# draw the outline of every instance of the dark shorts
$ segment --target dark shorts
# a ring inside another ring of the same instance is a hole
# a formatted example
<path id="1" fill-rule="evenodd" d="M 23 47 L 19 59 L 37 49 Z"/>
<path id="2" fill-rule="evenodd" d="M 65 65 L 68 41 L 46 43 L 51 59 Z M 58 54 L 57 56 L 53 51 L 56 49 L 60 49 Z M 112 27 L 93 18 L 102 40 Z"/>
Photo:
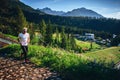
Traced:
<path id="1" fill-rule="evenodd" d="M 28 46 L 21 46 L 23 53 L 27 53 L 28 51 Z"/>
<path id="2" fill-rule="evenodd" d="M 26 60 L 27 59 L 28 47 L 29 46 L 21 46 L 23 53 L 21 54 L 24 54 L 24 59 Z"/>

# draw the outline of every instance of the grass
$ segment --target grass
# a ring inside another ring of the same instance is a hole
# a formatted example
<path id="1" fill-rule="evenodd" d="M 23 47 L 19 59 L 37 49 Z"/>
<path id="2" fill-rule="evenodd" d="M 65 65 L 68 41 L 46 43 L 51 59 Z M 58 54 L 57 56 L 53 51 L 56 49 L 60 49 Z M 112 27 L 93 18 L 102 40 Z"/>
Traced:
<path id="1" fill-rule="evenodd" d="M 76 44 L 80 47 L 85 48 L 90 48 L 90 42 L 86 41 L 83 41 L 75 39 L 76 40 Z M 93 49 L 98 49 L 102 46 L 99 45 L 94 42 L 93 43 Z M 56 36 L 56 34 L 53 34 L 53 40 Z M 60 37 L 60 34 L 59 35 Z M 61 40 L 61 39 L 60 38 L 60 40 Z"/>
<path id="2" fill-rule="evenodd" d="M 7 34 L 0 33 L 1 34 L 5 36 L 6 37 L 8 37 L 12 39 L 17 40 L 18 37 Z"/>
<path id="3" fill-rule="evenodd" d="M 112 61 L 116 63 L 119 61 L 120 61 L 120 47 L 113 47 L 105 49 L 92 52 L 90 52 L 83 55 L 86 56 L 90 58 L 94 59 L 98 61 L 102 60 L 108 63 Z"/>
<path id="4" fill-rule="evenodd" d="M 87 41 L 83 41 L 76 39 L 75 39 L 77 46 L 79 49 L 78 51 L 75 51 L 79 53 L 84 53 L 96 51 L 101 49 L 104 48 L 94 42 L 92 42 L 92 49 L 91 46 L 91 42 Z M 53 34 L 53 39 L 55 39 L 56 35 L 57 34 Z M 62 40 L 60 38 L 59 36 L 59 40 Z M 60 37 L 60 34 L 59 35 Z"/>
<path id="5" fill-rule="evenodd" d="M 40 46 L 30 45 L 29 50 L 28 56 L 30 60 L 36 64 L 36 65 L 41 66 L 48 67 L 52 69 L 50 70 L 54 70 L 61 74 L 63 80 L 119 80 L 119 71 L 116 70 L 108 64 L 110 66 L 106 66 L 107 63 L 101 62 L 94 62 L 90 60 L 87 59 L 88 56 L 89 58 L 91 54 L 92 55 L 94 56 L 91 56 L 91 60 L 93 58 L 94 60 L 95 56 L 95 55 L 92 54 L 96 54 L 96 57 L 96 58 L 100 55 L 101 52 L 99 51 L 97 53 L 87 53 L 81 55 L 83 56 L 79 56 L 74 53 L 71 53 L 67 51 L 57 48 L 48 47 Z M 20 46 L 18 45 L 12 45 L 5 47 L 1 49 L 0 48 L 0 53 L 8 53 L 9 58 L 10 57 L 14 57 L 19 58 L 21 51 Z M 113 54 L 114 52 L 115 50 L 115 55 L 118 56 L 119 56 L 119 53 L 116 52 L 116 49 L 119 50 L 119 48 L 115 47 L 107 49 L 105 49 L 102 53 L 108 50 L 109 52 L 113 51 L 113 52 L 108 54 Z M 106 55 L 104 56 L 108 57 L 110 56 Z M 115 60 L 117 59 L 112 59 Z M 116 58 L 115 56 L 114 58 Z"/>
<path id="6" fill-rule="evenodd" d="M 15 40 L 17 40 L 18 37 L 7 34 L 5 34 L 5 36 Z"/>
<path id="7" fill-rule="evenodd" d="M 92 48 L 91 46 L 91 42 L 89 41 L 85 41 L 77 40 L 76 38 L 76 43 L 79 48 L 81 48 L 81 53 L 87 53 L 100 50 L 101 49 L 103 49 L 103 47 L 99 45 L 94 42 L 92 42 Z"/>
<path id="8" fill-rule="evenodd" d="M 90 42 L 86 41 L 81 41 L 76 39 L 76 44 L 81 47 L 84 48 L 90 48 Z M 102 47 L 94 42 L 91 44 L 93 45 L 92 48 L 95 49 L 100 49 L 98 48 Z"/>

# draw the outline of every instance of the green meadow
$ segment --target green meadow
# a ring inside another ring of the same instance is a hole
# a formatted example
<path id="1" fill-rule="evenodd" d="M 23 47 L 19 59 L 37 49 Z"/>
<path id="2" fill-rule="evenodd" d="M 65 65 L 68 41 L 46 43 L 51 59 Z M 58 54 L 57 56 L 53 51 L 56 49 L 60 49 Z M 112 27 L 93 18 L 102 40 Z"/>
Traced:
<path id="1" fill-rule="evenodd" d="M 109 47 L 111 48 L 107 48 L 105 49 L 92 52 L 90 52 L 83 55 L 98 61 L 102 60 L 106 62 L 111 62 L 112 61 L 116 63 L 120 61 L 120 47 Z"/>
<path id="2" fill-rule="evenodd" d="M 40 46 L 30 45 L 29 50 L 28 57 L 30 60 L 32 62 L 36 64 L 36 66 L 41 67 L 48 67 L 52 70 L 56 71 L 60 74 L 63 79 L 64 80 L 81 80 L 79 79 L 86 80 L 118 80 L 119 72 L 118 70 L 114 69 L 113 64 L 113 62 L 117 62 L 120 61 L 120 47 L 113 47 L 106 49 L 95 51 L 93 52 L 80 54 L 76 53 L 71 53 L 63 49 L 57 48 L 48 47 Z M 1 49 L 0 48 L 0 53 L 7 53 L 8 58 L 9 57 L 13 57 L 18 59 L 19 61 L 20 57 L 21 49 L 19 45 L 10 45 Z M 97 61 L 94 61 L 95 60 Z"/>

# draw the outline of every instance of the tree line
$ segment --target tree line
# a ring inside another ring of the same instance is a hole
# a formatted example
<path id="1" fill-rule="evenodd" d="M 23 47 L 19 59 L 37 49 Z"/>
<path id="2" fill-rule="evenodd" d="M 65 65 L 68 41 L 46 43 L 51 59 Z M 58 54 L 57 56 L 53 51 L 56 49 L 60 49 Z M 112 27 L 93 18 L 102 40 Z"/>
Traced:
<path id="1" fill-rule="evenodd" d="M 63 27 L 62 26 L 61 30 L 56 27 L 54 28 L 56 29 L 53 28 L 50 21 L 49 22 L 47 25 L 46 23 L 43 19 L 38 25 L 37 30 L 40 31 L 40 34 L 36 36 L 37 38 L 38 36 L 37 40 L 38 39 L 35 43 L 37 43 L 39 45 L 48 46 L 57 47 L 70 51 L 71 50 L 76 51 L 80 50 L 79 49 L 76 44 L 75 37 L 74 39 L 73 34 L 69 33 L 65 33 L 65 28 Z M 32 39 L 35 39 L 35 34 L 34 36 L 33 34 L 34 38 Z"/>
<path id="2" fill-rule="evenodd" d="M 119 28 L 120 22 L 120 20 L 108 18 L 98 18 L 82 17 L 63 17 L 59 16 L 45 15 L 40 15 L 36 13 L 32 13 L 28 12 L 25 11 L 24 13 L 26 17 L 27 20 L 31 22 L 39 23 L 39 21 L 43 19 L 44 19 L 47 23 L 49 19 L 51 22 L 51 23 L 56 24 L 61 26 L 62 25 L 64 26 L 75 27 L 79 29 L 80 28 L 85 29 L 89 29 L 97 31 L 101 31 L 100 32 L 102 31 L 107 32 L 113 34 L 119 34 L 120 32 L 119 33 L 120 26 Z"/>

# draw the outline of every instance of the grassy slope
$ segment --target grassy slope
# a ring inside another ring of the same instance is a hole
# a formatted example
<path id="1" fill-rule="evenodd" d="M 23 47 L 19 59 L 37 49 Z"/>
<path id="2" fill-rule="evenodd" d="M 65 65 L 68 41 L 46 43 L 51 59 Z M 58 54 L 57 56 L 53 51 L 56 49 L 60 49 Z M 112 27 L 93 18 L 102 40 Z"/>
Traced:
<path id="1" fill-rule="evenodd" d="M 29 48 L 29 52 L 28 57 L 29 57 L 31 61 L 40 66 L 44 66 L 49 67 L 54 70 L 58 71 L 65 80 L 118 80 L 117 78 L 119 75 L 119 73 L 110 68 L 106 68 L 103 63 L 101 66 L 100 64 L 102 63 L 97 63 L 93 64 L 91 61 L 87 60 L 86 61 L 87 56 L 93 58 L 95 58 L 100 59 L 97 57 L 101 57 L 99 58 L 103 59 L 103 53 L 106 58 L 108 60 L 109 60 L 109 56 L 111 56 L 115 62 L 117 59 L 117 61 L 120 60 L 120 58 L 117 57 L 118 56 L 120 57 L 119 52 L 120 54 L 120 51 L 118 51 L 120 48 L 120 47 L 112 47 L 107 49 L 94 52 L 90 53 L 86 53 L 82 54 L 82 57 L 80 57 L 77 55 L 73 53 L 70 53 L 66 51 L 61 49 L 48 47 L 38 46 L 31 45 Z M 21 51 L 21 50 L 19 45 L 10 45 L 10 46 L 0 49 L 0 53 L 9 53 L 8 55 L 12 57 L 16 57 L 19 58 Z M 115 75 L 113 74 L 116 73 Z M 111 75 L 113 76 L 108 76 Z"/>
<path id="2" fill-rule="evenodd" d="M 96 59 L 98 61 L 102 61 L 100 60 L 108 62 L 114 61 L 115 63 L 119 61 L 120 61 L 120 47 L 111 47 L 109 48 L 100 50 L 92 52 L 91 52 L 80 54 L 77 55 L 81 55 L 79 56 L 83 58 L 81 59 L 87 60 L 85 59 L 89 59 L 89 58 L 93 60 Z M 47 55 L 47 53 L 50 54 L 48 53 L 53 53 L 54 54 L 55 52 L 55 56 L 59 56 L 64 57 L 64 54 L 66 56 L 71 55 L 76 56 L 76 54 L 72 53 L 69 52 L 64 50 L 64 49 L 57 48 L 53 48 L 40 46 L 31 45 L 29 48 L 29 56 L 32 57 L 38 57 L 42 55 L 43 55 L 43 53 Z M 17 45 L 13 46 L 11 45 L 9 46 L 0 50 L 5 51 L 5 53 L 9 53 L 8 52 L 12 54 L 13 53 L 17 53 L 17 54 L 21 53 L 21 51 L 20 46 L 15 46 Z M 8 50 L 11 48 L 13 50 Z M 62 55 L 59 55 L 60 54 Z"/>
<path id="3" fill-rule="evenodd" d="M 76 39 L 76 44 L 81 47 L 84 48 L 90 48 L 90 42 L 86 41 L 81 41 Z M 92 43 L 93 45 L 93 49 L 101 48 L 100 47 L 100 45 L 99 45 L 94 42 Z"/>
<path id="4" fill-rule="evenodd" d="M 0 34 L 6 36 L 4 37 L 8 37 L 12 39 L 17 40 L 17 38 L 18 37 L 7 34 L 4 34 L 0 32 Z"/>
<path id="5" fill-rule="evenodd" d="M 90 42 L 86 41 L 83 41 L 75 39 L 76 40 L 76 44 L 83 49 L 87 48 L 88 50 L 90 47 Z M 92 43 L 93 47 L 92 45 L 93 50 L 97 50 L 100 49 L 100 45 L 99 45 L 94 42 Z M 55 39 L 56 35 L 57 34 L 53 34 L 53 39 Z M 60 34 L 59 35 L 60 37 Z"/>
<path id="6" fill-rule="evenodd" d="M 18 37 L 14 36 L 11 35 L 5 34 L 6 37 L 10 37 L 12 39 L 17 40 L 17 38 Z"/>
<path id="7" fill-rule="evenodd" d="M 109 62 L 114 61 L 115 63 L 119 61 L 120 61 L 120 47 L 110 47 L 112 48 L 103 49 L 105 50 L 100 50 L 88 53 L 84 54 L 86 56 L 90 58 L 95 59 L 99 61 L 102 60 L 106 60 L 106 62 Z"/>

